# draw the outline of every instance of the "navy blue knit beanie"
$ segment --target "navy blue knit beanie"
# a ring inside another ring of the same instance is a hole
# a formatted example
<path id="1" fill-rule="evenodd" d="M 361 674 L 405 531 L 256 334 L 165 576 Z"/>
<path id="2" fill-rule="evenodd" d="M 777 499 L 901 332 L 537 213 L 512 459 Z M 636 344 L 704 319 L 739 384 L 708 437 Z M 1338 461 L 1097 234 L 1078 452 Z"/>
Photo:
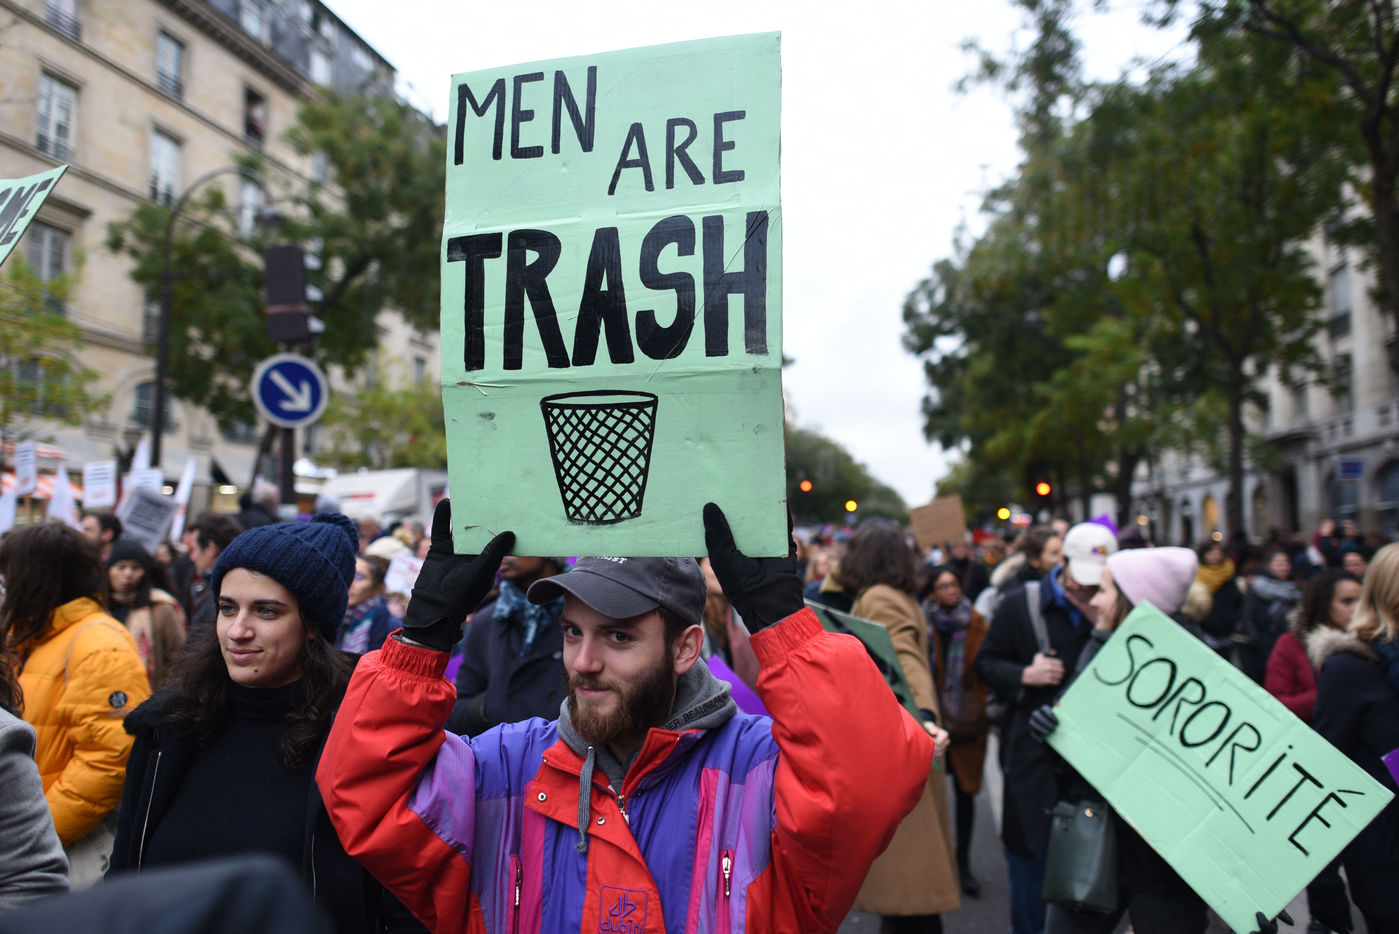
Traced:
<path id="1" fill-rule="evenodd" d="M 215 599 L 219 597 L 223 576 L 232 569 L 243 568 L 270 576 L 295 596 L 303 619 L 330 643 L 334 643 L 347 608 L 349 587 L 353 578 L 359 539 L 357 527 L 348 517 L 338 513 L 319 513 L 309 522 L 287 522 L 251 528 L 241 533 L 221 553 L 212 572 L 212 588 Z"/>

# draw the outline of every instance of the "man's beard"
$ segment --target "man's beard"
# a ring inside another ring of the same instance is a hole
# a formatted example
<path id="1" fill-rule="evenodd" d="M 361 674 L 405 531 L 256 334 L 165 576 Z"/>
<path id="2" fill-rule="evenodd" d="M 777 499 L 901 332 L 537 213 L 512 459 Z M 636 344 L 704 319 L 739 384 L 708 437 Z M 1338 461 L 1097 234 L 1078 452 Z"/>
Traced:
<path id="1" fill-rule="evenodd" d="M 568 680 L 568 701 L 570 718 L 579 735 L 596 746 L 609 745 L 622 738 L 643 736 L 650 727 L 660 725 L 668 718 L 675 694 L 675 680 L 667 652 L 656 665 L 644 673 L 638 681 L 628 685 L 606 682 L 590 675 L 571 675 Z M 607 714 L 597 711 L 594 704 L 579 701 L 578 688 L 611 689 L 618 701 Z"/>

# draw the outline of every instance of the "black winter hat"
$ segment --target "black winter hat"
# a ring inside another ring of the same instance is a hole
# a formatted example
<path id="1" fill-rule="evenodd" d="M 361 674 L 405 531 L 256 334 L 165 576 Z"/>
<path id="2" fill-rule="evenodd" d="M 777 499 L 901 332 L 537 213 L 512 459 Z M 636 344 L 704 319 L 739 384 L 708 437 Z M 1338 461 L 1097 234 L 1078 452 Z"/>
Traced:
<path id="1" fill-rule="evenodd" d="M 150 571 L 153 563 L 151 555 L 138 543 L 132 540 L 120 538 L 112 543 L 111 549 L 105 564 L 108 569 L 119 561 L 127 560 L 139 563 L 146 571 Z"/>
<path id="2" fill-rule="evenodd" d="M 215 598 L 219 597 L 223 575 L 236 568 L 245 568 L 271 577 L 296 596 L 303 620 L 329 642 L 334 643 L 347 608 L 349 587 L 352 582 L 359 539 L 357 527 L 348 517 L 338 513 L 319 513 L 310 521 L 280 523 L 257 527 L 242 532 L 221 553 L 212 572 L 212 587 Z"/>

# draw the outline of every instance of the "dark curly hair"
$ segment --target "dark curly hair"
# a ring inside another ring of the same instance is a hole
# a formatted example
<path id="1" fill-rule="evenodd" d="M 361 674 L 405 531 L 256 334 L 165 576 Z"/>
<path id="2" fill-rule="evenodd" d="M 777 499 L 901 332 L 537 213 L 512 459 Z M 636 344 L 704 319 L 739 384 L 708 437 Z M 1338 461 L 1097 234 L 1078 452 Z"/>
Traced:
<path id="1" fill-rule="evenodd" d="M 172 667 L 170 685 L 176 697 L 155 729 L 160 736 L 189 736 L 202 745 L 232 721 L 232 683 L 219 643 L 216 625 L 210 624 L 193 632 Z M 325 639 L 317 637 L 302 641 L 302 675 L 297 684 L 295 700 L 282 735 L 280 753 L 284 765 L 294 769 L 316 753 L 330 725 L 334 711 L 343 696 L 354 664 Z M 308 635 L 314 635 L 314 629 L 303 617 L 302 624 Z"/>
<path id="2" fill-rule="evenodd" d="M 851 538 L 835 572 L 836 579 L 846 591 L 856 594 L 876 584 L 884 584 L 913 595 L 918 590 L 918 570 L 915 558 L 905 539 L 902 529 L 894 522 L 884 519 L 868 519 L 860 524 Z"/>
<path id="3" fill-rule="evenodd" d="M 1327 568 L 1309 579 L 1303 584 L 1298 605 L 1298 616 L 1302 632 L 1309 632 L 1315 628 L 1329 626 L 1330 609 L 1337 585 L 1344 580 L 1360 584 L 1362 580 L 1351 573 L 1338 568 Z"/>

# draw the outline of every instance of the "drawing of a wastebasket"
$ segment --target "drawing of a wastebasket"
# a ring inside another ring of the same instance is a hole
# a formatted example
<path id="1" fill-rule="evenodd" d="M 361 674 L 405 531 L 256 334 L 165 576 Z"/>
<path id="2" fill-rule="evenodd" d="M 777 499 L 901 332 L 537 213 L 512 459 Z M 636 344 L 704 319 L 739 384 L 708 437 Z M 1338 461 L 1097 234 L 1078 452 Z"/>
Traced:
<path id="1" fill-rule="evenodd" d="M 556 478 L 567 518 L 574 522 L 590 524 L 613 524 L 640 516 L 649 472 L 657 406 L 656 394 L 621 390 L 597 390 L 556 394 L 540 399 Z"/>

